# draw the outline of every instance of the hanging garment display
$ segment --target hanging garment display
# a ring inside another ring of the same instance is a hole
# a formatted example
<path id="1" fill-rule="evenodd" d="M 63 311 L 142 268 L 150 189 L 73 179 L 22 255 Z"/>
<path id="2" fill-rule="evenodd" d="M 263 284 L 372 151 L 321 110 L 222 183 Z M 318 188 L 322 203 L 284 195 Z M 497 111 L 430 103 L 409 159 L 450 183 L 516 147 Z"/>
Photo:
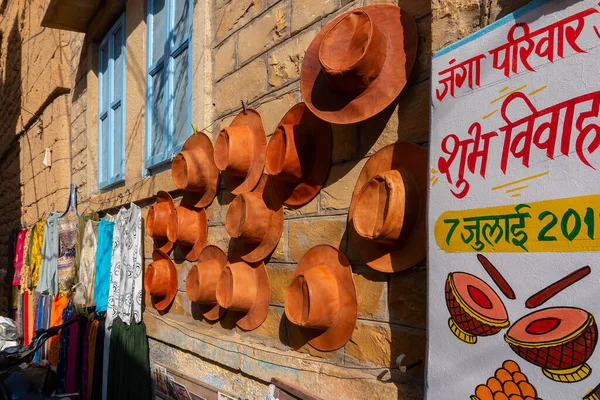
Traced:
<path id="1" fill-rule="evenodd" d="M 426 225 L 427 165 L 427 151 L 413 143 L 397 143 L 385 147 L 374 154 L 363 167 L 355 185 L 348 217 L 348 235 L 350 246 L 367 265 L 376 270 L 389 273 L 401 271 L 414 266 L 425 258 L 426 250 Z"/>
<path id="2" fill-rule="evenodd" d="M 39 278 L 36 289 L 40 294 L 55 296 L 58 292 L 57 265 L 59 249 L 58 240 L 58 228 L 57 221 L 59 217 L 59 213 L 51 212 L 47 218 L 44 230 L 43 246 L 41 253 L 41 266 L 39 274 Z"/>
<path id="3" fill-rule="evenodd" d="M 332 138 L 331 125 L 315 116 L 302 102 L 294 106 L 285 114 L 269 141 L 266 153 L 266 170 L 268 174 L 273 176 L 278 195 L 286 205 L 296 207 L 309 203 L 319 192 L 327 179 L 331 165 L 332 153 Z"/>
<path id="4" fill-rule="evenodd" d="M 154 241 L 154 248 L 163 252 L 168 253 L 172 250 L 174 243 L 168 239 L 167 229 L 171 213 L 176 209 L 171 195 L 165 191 L 159 191 L 156 196 L 156 203 L 150 207 L 146 221 L 146 232 Z"/>
<path id="5" fill-rule="evenodd" d="M 159 250 L 155 250 L 152 255 L 153 261 L 147 266 L 144 278 L 144 286 L 146 291 L 151 297 L 154 308 L 161 311 L 167 308 L 171 303 L 177 293 L 178 281 L 178 276 L 177 271 L 173 262 L 165 253 Z"/>
<path id="6" fill-rule="evenodd" d="M 96 256 L 96 270 L 94 280 L 94 300 L 96 304 L 96 312 L 103 312 L 107 310 L 108 304 L 108 298 L 110 282 L 110 276 L 113 245 L 114 225 L 113 216 L 107 215 L 100 221 L 98 229 L 98 240 Z"/>
<path id="7" fill-rule="evenodd" d="M 336 248 L 328 245 L 319 245 L 307 251 L 300 260 L 295 270 L 294 275 L 286 296 L 285 305 L 285 312 L 288 320 L 301 328 L 301 332 L 310 345 L 321 351 L 334 351 L 345 345 L 352 335 L 356 324 L 358 313 L 358 306 L 356 289 L 352 274 L 350 263 L 343 253 Z"/>
<path id="8" fill-rule="evenodd" d="M 236 239 L 241 243 L 236 243 L 236 254 L 240 254 L 243 260 L 250 262 L 258 262 L 265 259 L 276 247 L 282 235 L 284 216 L 282 203 L 275 190 L 272 179 L 265 173 L 255 191 L 241 194 L 232 201 L 227 212 L 225 227 L 227 232 L 232 238 Z"/>
<path id="9" fill-rule="evenodd" d="M 189 300 L 200 304 L 210 306 L 210 309 L 203 313 L 204 317 L 208 320 L 213 321 L 218 320 L 222 314 L 224 310 L 218 305 L 216 297 L 217 284 L 222 270 L 227 264 L 227 256 L 218 246 L 209 245 L 204 248 L 198 259 L 198 264 L 192 265 L 186 279 L 186 293 Z"/>
<path id="10" fill-rule="evenodd" d="M 260 180 L 265 164 L 266 138 L 261 116 L 258 112 L 252 109 L 248 109 L 238 114 L 231 123 L 229 127 L 222 129 L 216 140 L 214 151 L 214 163 L 222 173 L 222 178 L 227 188 L 232 194 L 237 195 L 252 191 Z"/>
<path id="11" fill-rule="evenodd" d="M 37 288 L 39 279 L 40 271 L 41 270 L 43 257 L 42 257 L 47 219 L 42 219 L 35 224 L 32 236 L 32 241 L 30 249 L 30 273 L 31 279 L 29 283 L 29 288 L 33 289 Z M 53 221 L 55 221 L 58 215 L 54 213 L 51 213 Z M 58 234 L 56 230 L 56 237 Z"/>
<path id="12" fill-rule="evenodd" d="M 246 331 L 255 329 L 264 322 L 268 314 L 270 298 L 270 287 L 269 278 L 263 261 L 249 264 L 242 261 L 230 263 L 223 268 L 217 284 L 217 291 L 216 296 L 218 304 L 223 308 L 239 312 L 245 314 L 240 319 L 236 321 L 237 326 Z"/>
<path id="13" fill-rule="evenodd" d="M 95 305 L 94 298 L 94 286 L 96 267 L 97 242 L 95 229 L 100 223 L 89 219 L 85 225 L 82 241 L 80 244 L 80 259 L 78 265 L 78 282 L 73 300 L 74 304 L 80 305 L 84 307 L 90 307 Z"/>
<path id="14" fill-rule="evenodd" d="M 416 24 L 412 17 L 395 5 L 370 5 L 347 12 L 336 18 L 325 26 L 317 35 L 308 47 L 301 67 L 301 88 L 302 96 L 308 107 L 320 118 L 331 123 L 342 124 L 357 123 L 375 115 L 384 109 L 394 101 L 405 86 L 415 61 L 418 42 L 418 33 Z"/>
<path id="15" fill-rule="evenodd" d="M 12 283 L 13 286 L 19 286 L 21 283 L 23 259 L 24 259 L 24 249 L 25 241 L 28 230 L 27 228 L 21 230 L 18 234 L 14 254 L 14 259 L 13 263 L 14 271 L 14 275 Z"/>
<path id="16" fill-rule="evenodd" d="M 207 207 L 213 200 L 217 193 L 220 175 L 214 161 L 213 147 L 210 139 L 204 132 L 195 132 L 185 143 L 181 151 L 175 156 L 173 160 L 171 173 L 173 182 L 178 189 L 194 193 L 199 197 L 193 206 L 200 208 Z"/>
<path id="17" fill-rule="evenodd" d="M 186 259 L 193 262 L 198 260 L 198 256 L 206 244 L 208 232 L 208 223 L 204 209 L 200 209 L 194 208 L 182 202 L 180 206 L 176 207 L 174 211 L 171 213 L 167 230 L 167 234 L 170 241 L 175 242 L 184 250 Z"/>

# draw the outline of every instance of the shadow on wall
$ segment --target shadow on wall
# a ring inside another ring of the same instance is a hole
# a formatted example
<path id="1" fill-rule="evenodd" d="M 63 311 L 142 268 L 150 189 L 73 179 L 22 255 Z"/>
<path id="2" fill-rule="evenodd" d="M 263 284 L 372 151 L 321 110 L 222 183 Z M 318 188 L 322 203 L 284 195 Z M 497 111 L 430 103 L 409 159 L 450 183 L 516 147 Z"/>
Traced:
<path id="1" fill-rule="evenodd" d="M 6 39 L 8 43 L 6 50 L 6 58 L 3 66 L 4 72 L 4 78 L 0 83 L 0 109 L 2 113 L 0 119 L 0 168 L 0 207 L 1 211 L 0 216 L 0 275 L 5 277 L 1 295 L 0 314 L 7 316 L 11 291 L 12 275 L 12 261 L 8 260 L 10 254 L 15 253 L 9 247 L 11 232 L 20 226 L 21 217 L 20 154 L 20 146 L 16 133 L 17 126 L 20 114 L 20 107 L 22 98 L 21 87 L 22 75 L 21 71 L 22 49 L 22 39 L 19 29 L 19 20 L 18 15 L 13 22 L 11 30 L 7 38 L 5 34 L 0 35 L 0 39 Z"/>

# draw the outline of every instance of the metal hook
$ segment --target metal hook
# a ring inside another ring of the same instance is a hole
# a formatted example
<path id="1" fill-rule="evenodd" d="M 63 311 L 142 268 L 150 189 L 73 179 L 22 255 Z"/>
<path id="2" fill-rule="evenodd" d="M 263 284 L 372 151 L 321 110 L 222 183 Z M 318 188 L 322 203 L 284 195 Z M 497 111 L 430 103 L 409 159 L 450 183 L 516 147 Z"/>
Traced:
<path id="1" fill-rule="evenodd" d="M 247 112 L 246 105 L 242 99 L 241 102 L 244 116 L 245 115 L 247 115 Z"/>
<path id="2" fill-rule="evenodd" d="M 405 373 L 410 370 L 414 368 L 422 363 L 422 360 L 418 360 L 405 366 L 401 364 L 406 356 L 406 354 L 400 354 L 396 359 L 396 367 L 400 372 Z"/>

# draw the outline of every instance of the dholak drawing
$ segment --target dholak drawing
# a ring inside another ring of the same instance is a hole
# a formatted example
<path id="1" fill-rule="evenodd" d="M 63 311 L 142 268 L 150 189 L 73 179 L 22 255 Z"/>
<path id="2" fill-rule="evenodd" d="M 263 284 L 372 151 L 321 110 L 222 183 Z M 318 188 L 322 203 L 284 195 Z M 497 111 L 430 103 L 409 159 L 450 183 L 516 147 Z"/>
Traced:
<path id="1" fill-rule="evenodd" d="M 550 379 L 559 382 L 578 382 L 589 376 L 591 369 L 586 362 L 591 356 L 596 346 L 598 338 L 598 332 L 596 323 L 592 314 L 579 308 L 563 307 L 543 309 L 530 314 L 517 321 L 506 333 L 505 340 L 510 346 L 514 352 L 527 361 L 542 368 L 544 375 Z"/>
<path id="2" fill-rule="evenodd" d="M 457 338 L 466 343 L 473 344 L 477 342 L 477 336 L 490 336 L 509 326 L 508 314 L 502 301 L 493 289 L 482 280 L 470 274 L 461 272 L 449 273 L 446 283 L 445 294 L 447 307 L 451 315 L 448 323 L 451 330 Z"/>

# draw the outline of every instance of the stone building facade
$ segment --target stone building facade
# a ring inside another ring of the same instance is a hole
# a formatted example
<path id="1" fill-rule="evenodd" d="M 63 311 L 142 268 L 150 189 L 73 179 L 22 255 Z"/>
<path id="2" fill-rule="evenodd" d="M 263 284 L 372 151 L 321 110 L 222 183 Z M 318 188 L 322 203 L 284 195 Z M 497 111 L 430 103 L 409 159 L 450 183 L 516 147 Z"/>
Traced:
<path id="1" fill-rule="evenodd" d="M 169 311 L 160 315 L 150 307 L 144 313 L 151 349 L 151 359 L 193 378 L 249 399 L 265 397 L 269 380 L 275 376 L 325 398 L 421 399 L 423 395 L 423 377 L 426 342 L 426 264 L 389 276 L 361 265 L 346 241 L 347 214 L 356 178 L 368 157 L 384 146 L 401 140 L 427 147 L 431 56 L 435 51 L 479 29 L 525 4 L 526 0 L 194 0 L 190 46 L 191 122 L 213 138 L 241 110 L 241 101 L 260 112 L 268 136 L 289 107 L 301 101 L 299 74 L 305 49 L 321 28 L 339 14 L 367 4 L 384 3 L 397 4 L 413 16 L 419 28 L 419 46 L 415 68 L 398 100 L 377 116 L 355 125 L 333 126 L 333 163 L 326 186 L 312 202 L 298 209 L 285 209 L 284 233 L 267 266 L 271 285 L 271 304 L 267 319 L 256 331 L 242 332 L 228 317 L 209 325 L 185 296 L 185 277 L 190 266 L 176 251 L 175 256 L 179 273 L 179 292 Z M 78 185 L 79 212 L 96 211 L 115 213 L 120 206 L 135 202 L 147 212 L 158 189 L 180 196 L 172 182 L 168 165 L 148 171 L 145 164 L 147 93 L 148 16 L 151 0 L 0 0 L 0 107 L 0 182 L 0 206 L 0 257 L 6 258 L 8 235 L 13 226 L 34 223 L 50 211 L 66 208 L 69 183 Z M 297 328 L 286 320 L 283 309 L 285 293 L 298 260 L 310 248 L 323 242 L 340 248 L 352 262 L 359 303 L 359 318 L 352 339 L 339 351 L 322 353 L 304 343 Z M 124 182 L 106 189 L 99 188 L 98 176 L 99 144 L 99 47 L 112 26 L 125 15 Z M 232 195 L 223 189 L 207 211 L 209 223 L 208 242 L 228 251 L 229 239 L 223 224 Z M 405 374 L 391 368 L 400 354 L 406 354 L 403 364 L 417 365 Z M 146 237 L 145 256 L 151 262 L 152 241 Z M 50 152 L 51 166 L 43 163 Z"/>

